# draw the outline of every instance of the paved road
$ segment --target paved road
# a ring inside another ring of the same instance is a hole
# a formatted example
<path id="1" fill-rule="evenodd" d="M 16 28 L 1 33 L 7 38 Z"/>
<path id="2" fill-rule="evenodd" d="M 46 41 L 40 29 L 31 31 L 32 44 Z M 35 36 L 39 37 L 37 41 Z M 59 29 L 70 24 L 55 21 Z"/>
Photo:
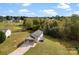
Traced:
<path id="1" fill-rule="evenodd" d="M 21 45 L 21 46 L 11 53 L 8 55 L 21 55 L 28 51 L 28 50 L 33 46 L 31 45 L 35 43 L 29 43 L 31 42 L 27 41 L 25 42 Z"/>

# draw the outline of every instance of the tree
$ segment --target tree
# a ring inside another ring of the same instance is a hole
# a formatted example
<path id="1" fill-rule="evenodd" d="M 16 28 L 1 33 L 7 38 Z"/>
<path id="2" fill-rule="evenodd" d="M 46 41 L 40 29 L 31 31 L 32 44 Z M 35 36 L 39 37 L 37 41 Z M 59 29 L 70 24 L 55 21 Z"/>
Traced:
<path id="1" fill-rule="evenodd" d="M 71 19 L 72 22 L 74 23 L 78 21 L 79 19 L 79 15 L 75 14 L 72 14 Z"/>
<path id="2" fill-rule="evenodd" d="M 33 19 L 33 24 L 35 25 L 39 25 L 40 24 L 40 20 L 36 18 L 37 19 Z"/>
<path id="3" fill-rule="evenodd" d="M 25 19 L 23 23 L 24 30 L 25 29 L 32 29 L 33 25 L 33 20 L 32 20 L 28 18 L 29 19 Z"/>
<path id="4" fill-rule="evenodd" d="M 66 19 L 64 29 L 64 34 L 65 38 L 73 40 L 79 40 L 79 16 L 77 15 L 72 15 L 71 18 L 67 19 L 69 18 Z"/>
<path id="5" fill-rule="evenodd" d="M 12 20 L 12 16 L 6 16 L 7 21 L 8 20 Z"/>
<path id="6" fill-rule="evenodd" d="M 60 16 L 58 15 L 56 15 L 55 18 L 56 20 L 60 20 Z"/>
<path id="7" fill-rule="evenodd" d="M 0 22 L 2 22 L 4 18 L 3 16 L 0 16 Z"/>
<path id="8" fill-rule="evenodd" d="M 0 43 L 4 42 L 5 41 L 6 37 L 4 32 L 0 31 Z"/>

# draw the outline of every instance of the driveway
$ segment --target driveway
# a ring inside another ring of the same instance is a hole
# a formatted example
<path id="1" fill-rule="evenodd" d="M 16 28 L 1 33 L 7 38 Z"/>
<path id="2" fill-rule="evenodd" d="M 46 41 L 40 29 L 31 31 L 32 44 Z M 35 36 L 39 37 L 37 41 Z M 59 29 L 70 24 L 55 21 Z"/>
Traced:
<path id="1" fill-rule="evenodd" d="M 8 55 L 21 55 L 28 51 L 32 46 L 34 43 L 32 43 L 28 41 L 25 42 L 19 47 L 14 51 Z"/>

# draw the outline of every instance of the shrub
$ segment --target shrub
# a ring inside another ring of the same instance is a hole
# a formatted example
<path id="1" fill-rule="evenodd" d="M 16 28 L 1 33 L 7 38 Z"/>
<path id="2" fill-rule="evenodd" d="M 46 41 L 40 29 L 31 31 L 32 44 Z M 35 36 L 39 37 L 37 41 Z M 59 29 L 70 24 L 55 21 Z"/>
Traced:
<path id="1" fill-rule="evenodd" d="M 30 19 L 25 19 L 23 23 L 23 29 L 27 29 L 28 30 L 32 29 L 33 25 L 33 21 Z"/>
<path id="2" fill-rule="evenodd" d="M 6 37 L 4 32 L 0 31 L 0 43 L 4 42 L 5 41 Z"/>

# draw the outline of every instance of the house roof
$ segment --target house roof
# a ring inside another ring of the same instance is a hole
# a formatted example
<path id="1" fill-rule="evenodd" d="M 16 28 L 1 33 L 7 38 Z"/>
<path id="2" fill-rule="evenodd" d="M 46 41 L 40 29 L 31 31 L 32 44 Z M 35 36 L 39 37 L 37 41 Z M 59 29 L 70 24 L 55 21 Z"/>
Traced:
<path id="1" fill-rule="evenodd" d="M 33 40 L 33 38 L 29 36 L 30 37 L 28 37 L 25 39 Z"/>
<path id="2" fill-rule="evenodd" d="M 30 36 L 35 39 L 38 38 L 42 33 L 43 35 L 43 31 L 39 30 L 36 31 L 30 35 Z"/>

